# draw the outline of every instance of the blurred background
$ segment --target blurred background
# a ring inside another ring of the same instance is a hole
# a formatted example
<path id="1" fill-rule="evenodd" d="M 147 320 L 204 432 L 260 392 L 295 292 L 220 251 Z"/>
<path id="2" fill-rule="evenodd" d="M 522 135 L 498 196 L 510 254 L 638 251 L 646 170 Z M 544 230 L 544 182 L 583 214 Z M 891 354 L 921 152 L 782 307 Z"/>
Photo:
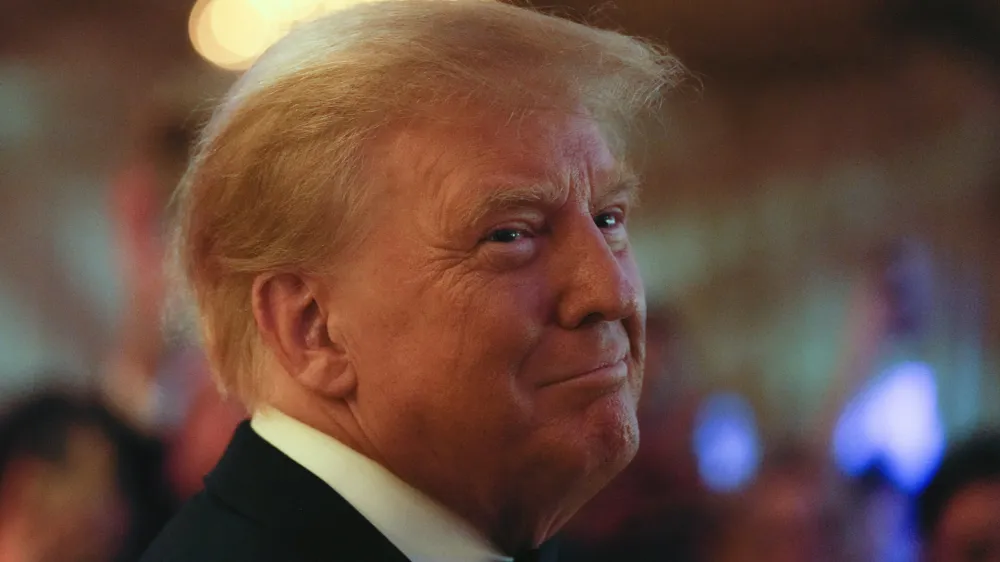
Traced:
<path id="1" fill-rule="evenodd" d="M 650 136 L 643 212 L 631 232 L 649 293 L 651 350 L 642 409 L 643 443 L 638 461 L 566 530 L 564 558 L 573 560 L 916 560 L 925 554 L 960 482 L 926 489 L 947 451 L 1000 424 L 1000 3 L 995 0 L 760 0 L 754 2 L 655 0 L 568 0 L 535 6 L 666 43 L 694 75 L 663 109 L 668 133 Z M 166 284 L 160 269 L 164 210 L 198 126 L 241 69 L 296 21 L 342 5 L 345 0 L 0 0 L 0 408 L 0 560 L 131 560 L 181 499 L 196 490 L 242 413 L 214 393 L 195 344 L 160 330 Z M 995 509 L 965 558 L 938 555 L 936 560 L 1000 560 L 1000 518 Z"/>

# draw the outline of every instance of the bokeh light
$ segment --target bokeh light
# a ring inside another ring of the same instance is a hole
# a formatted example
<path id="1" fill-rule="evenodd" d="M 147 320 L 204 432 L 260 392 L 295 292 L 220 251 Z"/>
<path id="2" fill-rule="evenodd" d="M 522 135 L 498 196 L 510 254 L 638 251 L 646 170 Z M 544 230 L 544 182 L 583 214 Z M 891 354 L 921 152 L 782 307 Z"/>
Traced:
<path id="1" fill-rule="evenodd" d="M 198 0 L 192 9 L 189 20 L 189 37 L 196 51 L 204 58 L 213 64 L 224 69 L 237 71 L 246 69 L 262 54 L 298 23 L 316 18 L 324 14 L 373 0 Z"/>
<path id="2" fill-rule="evenodd" d="M 724 493 L 738 491 L 751 482 L 759 467 L 761 454 L 761 447 L 754 414 L 746 400 L 736 394 L 722 394 L 707 398 L 697 415 L 694 437 L 694 446 L 700 476 L 709 489 Z"/>
<path id="3" fill-rule="evenodd" d="M 857 476 L 877 462 L 885 463 L 883 468 L 896 485 L 907 491 L 915 491 L 921 488 L 937 465 L 945 447 L 944 431 L 938 409 L 936 384 L 932 369 L 927 364 L 919 362 L 904 362 L 891 367 L 870 386 L 860 393 L 847 407 L 839 420 L 834 435 L 833 450 L 836 463 L 845 473 Z"/>

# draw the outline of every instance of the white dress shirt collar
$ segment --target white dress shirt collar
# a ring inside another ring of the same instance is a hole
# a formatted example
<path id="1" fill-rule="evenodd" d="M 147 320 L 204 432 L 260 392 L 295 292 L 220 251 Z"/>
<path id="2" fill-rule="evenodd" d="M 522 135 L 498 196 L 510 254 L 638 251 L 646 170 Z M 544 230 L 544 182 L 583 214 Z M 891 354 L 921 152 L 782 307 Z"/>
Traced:
<path id="1" fill-rule="evenodd" d="M 264 440 L 328 484 L 370 522 L 412 562 L 512 562 L 512 558 L 499 554 L 481 534 L 445 508 L 403 481 L 382 466 L 333 438 L 275 409 L 264 409 L 254 414 L 250 426 Z"/>

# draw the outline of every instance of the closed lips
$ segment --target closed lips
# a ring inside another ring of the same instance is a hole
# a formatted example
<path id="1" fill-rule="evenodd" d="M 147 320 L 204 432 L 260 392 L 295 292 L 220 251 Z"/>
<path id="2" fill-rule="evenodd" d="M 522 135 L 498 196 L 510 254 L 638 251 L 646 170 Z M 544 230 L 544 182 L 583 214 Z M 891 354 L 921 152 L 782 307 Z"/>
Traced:
<path id="1" fill-rule="evenodd" d="M 555 378 L 543 384 L 542 386 L 548 386 L 596 373 L 604 369 L 614 367 L 625 361 L 627 355 L 627 351 L 610 358 L 592 362 L 589 366 L 585 366 Z"/>

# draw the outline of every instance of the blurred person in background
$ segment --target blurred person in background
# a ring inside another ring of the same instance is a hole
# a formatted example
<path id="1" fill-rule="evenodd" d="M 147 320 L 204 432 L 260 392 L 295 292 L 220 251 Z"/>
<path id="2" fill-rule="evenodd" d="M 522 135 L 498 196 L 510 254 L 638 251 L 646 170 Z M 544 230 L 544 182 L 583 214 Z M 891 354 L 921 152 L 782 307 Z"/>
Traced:
<path id="1" fill-rule="evenodd" d="M 208 374 L 208 367 L 196 343 L 170 337 L 164 330 L 168 282 L 164 268 L 168 203 L 186 165 L 197 129 L 204 122 L 198 111 L 201 100 L 211 95 L 212 88 L 169 73 L 132 118 L 135 127 L 130 150 L 119 165 L 109 190 L 109 205 L 117 247 L 124 299 L 117 340 L 100 375 L 100 398 L 109 435 L 116 445 L 120 484 L 128 505 L 128 525 L 115 560 L 126 562 L 137 560 L 184 500 L 201 489 L 203 478 L 219 459 L 243 411 L 222 398 Z"/>
<path id="2" fill-rule="evenodd" d="M 1000 562 L 1000 432 L 992 431 L 979 434 L 960 444 L 947 454 L 934 476 L 918 498 L 917 505 L 918 528 L 924 543 L 924 561 L 929 562 Z"/>
<path id="3" fill-rule="evenodd" d="M 136 445 L 130 458 L 143 458 L 136 470 L 154 471 L 155 443 L 159 442 L 159 459 L 177 503 L 200 490 L 204 476 L 218 460 L 243 412 L 238 406 L 223 400 L 208 374 L 208 366 L 196 344 L 164 333 L 168 283 L 164 267 L 168 202 L 185 169 L 198 128 L 205 121 L 200 107 L 215 89 L 187 76 L 167 74 L 132 119 L 135 124 L 134 142 L 113 181 L 109 197 L 125 297 L 117 347 L 113 348 L 101 380 L 105 401 L 124 427 L 135 432 L 127 441 Z"/>
<path id="4" fill-rule="evenodd" d="M 118 451 L 104 412 L 96 405 L 55 392 L 44 392 L 11 407 L 0 419 L 0 562 L 107 562 L 115 559 L 127 539 L 129 507 L 117 477 Z"/>
<path id="5" fill-rule="evenodd" d="M 632 38 L 497 2 L 415 0 L 358 5 L 296 28 L 264 54 L 232 90 L 206 129 L 180 191 L 177 246 L 216 376 L 253 411 L 251 422 L 241 424 L 205 487 L 163 531 L 144 561 L 342 561 L 539 560 L 542 544 L 632 459 L 638 443 L 636 412 L 645 351 L 645 299 L 626 231 L 636 185 L 634 133 L 681 70 L 676 60 Z"/>
<path id="6" fill-rule="evenodd" d="M 839 347 L 838 358 L 830 385 L 811 425 L 799 429 L 765 453 L 760 471 L 749 488 L 731 497 L 712 498 L 713 524 L 707 549 L 707 557 L 715 562 L 788 561 L 893 560 L 879 555 L 886 537 L 869 535 L 869 529 L 884 522 L 883 513 L 869 512 L 883 506 L 880 495 L 871 490 L 859 501 L 850 501 L 849 483 L 840 476 L 830 461 L 829 444 L 839 418 L 849 398 L 870 382 L 875 364 L 892 331 L 894 305 L 884 280 L 882 260 L 872 260 L 853 284 L 846 306 L 846 319 Z"/>
<path id="7" fill-rule="evenodd" d="M 732 497 L 718 500 L 715 524 L 705 549 L 711 562 L 834 562 L 844 560 L 845 511 L 839 502 L 835 479 L 824 457 L 814 454 L 814 447 L 784 444 L 769 453 L 757 478 L 748 489 Z"/>

